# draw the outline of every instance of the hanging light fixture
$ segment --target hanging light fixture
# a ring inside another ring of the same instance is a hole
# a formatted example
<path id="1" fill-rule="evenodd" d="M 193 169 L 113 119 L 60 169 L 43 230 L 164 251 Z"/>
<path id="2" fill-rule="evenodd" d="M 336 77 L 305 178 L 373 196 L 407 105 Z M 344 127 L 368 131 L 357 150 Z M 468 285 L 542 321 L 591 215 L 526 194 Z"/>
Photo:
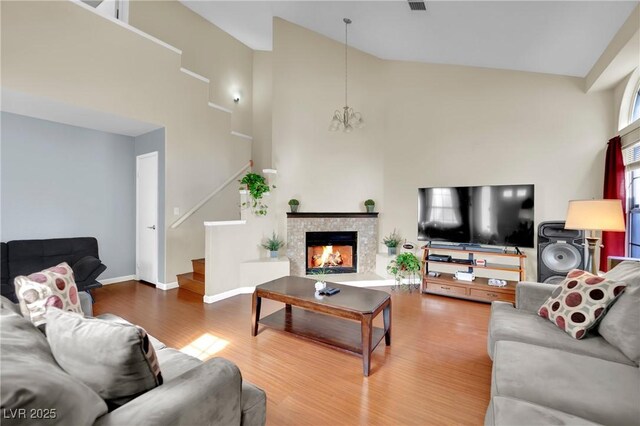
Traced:
<path id="1" fill-rule="evenodd" d="M 344 17 L 343 21 L 345 24 L 345 106 L 340 110 L 336 110 L 330 124 L 329 129 L 331 131 L 343 130 L 345 132 L 350 132 L 355 128 L 360 128 L 364 126 L 364 121 L 361 113 L 355 111 L 348 106 L 348 92 L 347 88 L 348 76 L 348 25 L 353 22 L 349 19 Z"/>

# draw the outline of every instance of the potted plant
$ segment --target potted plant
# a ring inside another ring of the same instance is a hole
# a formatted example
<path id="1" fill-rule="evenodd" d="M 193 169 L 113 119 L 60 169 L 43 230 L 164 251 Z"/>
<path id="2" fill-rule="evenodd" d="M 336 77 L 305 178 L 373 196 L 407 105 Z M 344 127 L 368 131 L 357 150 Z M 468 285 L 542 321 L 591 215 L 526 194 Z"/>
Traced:
<path id="1" fill-rule="evenodd" d="M 392 233 L 387 236 L 383 238 L 383 244 L 388 247 L 388 255 L 395 255 L 397 252 L 397 247 L 402 243 L 402 239 L 399 233 L 394 229 Z"/>
<path id="2" fill-rule="evenodd" d="M 279 249 L 283 247 L 285 244 L 276 234 L 274 230 L 271 237 L 267 239 L 263 244 L 262 242 L 262 247 L 270 251 L 270 258 L 277 258 Z"/>
<path id="3" fill-rule="evenodd" d="M 405 252 L 399 255 L 388 264 L 387 270 L 395 279 L 395 285 L 392 289 L 400 288 L 402 285 L 407 285 L 410 291 L 415 281 L 415 278 L 421 268 L 421 263 L 414 253 Z M 403 280 L 408 278 L 408 282 L 404 284 Z"/>
<path id="4" fill-rule="evenodd" d="M 288 204 L 292 213 L 296 213 L 298 209 L 299 205 L 299 201 L 296 199 L 290 199 L 288 202 Z"/>
<path id="5" fill-rule="evenodd" d="M 245 202 L 241 204 L 243 208 L 251 207 L 254 214 L 261 216 L 267 215 L 267 205 L 262 200 L 263 196 L 269 192 L 271 188 L 267 183 L 265 177 L 256 173 L 248 172 L 239 182 L 244 185 L 247 191 L 251 199 L 251 202 Z M 271 187 L 275 189 L 275 186 Z"/>
<path id="6" fill-rule="evenodd" d="M 365 208 L 368 213 L 372 213 L 373 212 L 375 207 L 375 203 L 374 200 L 370 199 L 367 199 L 364 203 Z"/>

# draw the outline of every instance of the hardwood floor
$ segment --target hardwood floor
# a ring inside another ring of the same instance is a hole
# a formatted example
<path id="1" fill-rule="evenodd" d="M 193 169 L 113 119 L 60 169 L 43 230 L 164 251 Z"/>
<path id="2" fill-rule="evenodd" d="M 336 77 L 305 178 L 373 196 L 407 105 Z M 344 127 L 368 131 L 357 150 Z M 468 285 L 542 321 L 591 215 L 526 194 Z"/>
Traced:
<path id="1" fill-rule="evenodd" d="M 179 289 L 162 291 L 141 283 L 130 281 L 125 283 L 106 286 L 95 291 L 94 314 L 113 313 L 141 326 L 169 346 L 181 349 L 205 335 L 216 342 L 210 347 L 221 348 L 215 355 L 230 359 L 238 365 L 244 378 L 265 390 L 268 398 L 267 423 L 271 425 L 385 425 L 482 424 L 490 393 L 491 362 L 486 352 L 486 337 L 490 308 L 488 304 L 417 293 L 392 292 L 392 346 L 379 345 L 372 355 L 372 371 L 369 377 L 363 377 L 360 357 L 317 344 L 283 333 L 261 327 L 256 338 L 251 337 L 251 295 L 241 295 L 209 305 L 203 303 L 200 295 Z M 282 304 L 264 299 L 262 309 L 263 317 L 281 308 Z M 380 315 L 373 325 L 382 326 Z"/>

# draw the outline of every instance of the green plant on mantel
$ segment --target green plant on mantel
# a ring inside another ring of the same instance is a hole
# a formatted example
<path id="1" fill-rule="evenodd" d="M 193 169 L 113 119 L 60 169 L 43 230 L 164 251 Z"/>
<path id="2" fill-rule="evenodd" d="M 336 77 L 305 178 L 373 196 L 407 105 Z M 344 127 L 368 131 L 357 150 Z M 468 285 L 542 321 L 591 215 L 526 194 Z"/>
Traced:
<path id="1" fill-rule="evenodd" d="M 394 276 L 395 280 L 395 288 L 391 289 L 399 288 L 402 284 L 402 280 L 405 278 L 415 278 L 421 268 L 421 263 L 415 254 L 407 252 L 398 255 L 395 259 L 391 260 L 387 267 L 387 272 Z M 407 285 L 410 291 L 412 284 L 410 281 Z"/>
<path id="2" fill-rule="evenodd" d="M 372 213 L 375 207 L 375 201 L 371 199 L 366 199 L 368 200 L 364 201 L 364 205 L 368 213 Z"/>
<path id="3" fill-rule="evenodd" d="M 290 199 L 288 203 L 289 206 L 295 206 L 299 205 L 299 201 L 296 199 Z"/>
<path id="4" fill-rule="evenodd" d="M 246 187 L 244 188 L 240 187 L 247 190 L 252 201 L 242 203 L 243 208 L 251 207 L 252 211 L 258 216 L 262 216 L 266 215 L 268 206 L 262 201 L 264 195 L 269 192 L 271 188 L 275 189 L 275 186 L 269 186 L 266 181 L 265 177 L 256 173 L 249 172 L 238 182 Z"/>

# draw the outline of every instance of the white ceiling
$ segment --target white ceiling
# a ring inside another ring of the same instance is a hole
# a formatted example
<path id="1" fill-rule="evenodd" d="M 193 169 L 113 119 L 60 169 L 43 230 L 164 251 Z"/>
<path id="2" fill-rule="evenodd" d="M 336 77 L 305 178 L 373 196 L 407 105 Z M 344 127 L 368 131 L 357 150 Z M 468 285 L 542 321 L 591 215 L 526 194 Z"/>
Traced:
<path id="1" fill-rule="evenodd" d="M 639 1 L 426 1 L 427 12 L 410 11 L 406 0 L 384 1 L 224 1 L 180 0 L 188 7 L 253 49 L 272 50 L 272 17 L 279 17 L 339 41 L 344 41 L 343 16 L 354 20 L 349 29 L 349 45 L 384 59 L 416 61 L 430 63 L 453 64 L 548 73 L 584 77 L 589 71 Z"/>
<path id="2" fill-rule="evenodd" d="M 134 137 L 144 134 L 162 127 L 158 125 L 144 122 L 121 116 L 71 105 L 53 99 L 32 95 L 3 88 L 0 93 L 0 110 L 2 111 L 75 126 Z"/>

